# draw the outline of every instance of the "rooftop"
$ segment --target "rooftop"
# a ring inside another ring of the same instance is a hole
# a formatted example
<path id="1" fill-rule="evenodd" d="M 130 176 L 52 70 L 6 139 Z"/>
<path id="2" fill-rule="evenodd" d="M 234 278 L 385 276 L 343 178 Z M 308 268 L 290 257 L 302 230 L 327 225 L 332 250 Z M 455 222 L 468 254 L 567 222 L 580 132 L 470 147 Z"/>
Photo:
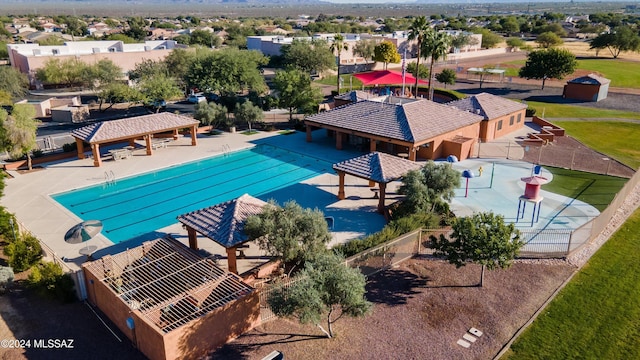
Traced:
<path id="1" fill-rule="evenodd" d="M 470 96 L 463 99 L 447 103 L 447 105 L 453 106 L 459 109 L 484 116 L 485 120 L 498 118 L 527 108 L 527 105 L 522 103 L 484 92 L 479 94 Z"/>

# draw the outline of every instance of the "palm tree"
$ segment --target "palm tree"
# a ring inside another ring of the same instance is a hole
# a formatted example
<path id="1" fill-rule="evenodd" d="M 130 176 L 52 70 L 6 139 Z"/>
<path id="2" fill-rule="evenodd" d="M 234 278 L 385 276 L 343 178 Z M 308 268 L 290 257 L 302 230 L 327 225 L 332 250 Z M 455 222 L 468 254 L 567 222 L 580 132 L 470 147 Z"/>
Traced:
<path id="1" fill-rule="evenodd" d="M 426 37 L 428 33 L 432 31 L 428 24 L 425 16 L 420 16 L 415 18 L 409 28 L 408 40 L 417 40 L 417 55 L 416 68 L 419 69 L 419 64 L 421 56 L 421 50 L 422 44 Z M 417 98 L 418 81 L 418 77 L 416 75 L 415 86 L 415 97 Z"/>
<path id="2" fill-rule="evenodd" d="M 340 94 L 340 74 L 341 54 L 342 50 L 349 50 L 349 46 L 345 42 L 344 37 L 340 34 L 335 34 L 333 42 L 330 47 L 330 49 L 333 53 L 337 53 L 338 60 L 337 63 L 337 93 Z"/>
<path id="3" fill-rule="evenodd" d="M 433 68 L 435 62 L 441 59 L 445 59 L 450 49 L 452 39 L 447 33 L 433 31 L 427 35 L 422 44 L 422 53 L 425 58 L 429 56 L 431 59 L 429 73 L 428 99 L 432 101 L 433 93 L 432 95 L 433 87 L 432 88 L 433 81 Z"/>

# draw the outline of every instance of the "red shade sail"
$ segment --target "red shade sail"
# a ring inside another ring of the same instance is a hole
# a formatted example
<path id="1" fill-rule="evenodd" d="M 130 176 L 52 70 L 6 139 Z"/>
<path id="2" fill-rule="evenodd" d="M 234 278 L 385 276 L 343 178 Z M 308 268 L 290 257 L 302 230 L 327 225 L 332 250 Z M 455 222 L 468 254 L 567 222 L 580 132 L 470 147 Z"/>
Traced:
<path id="1" fill-rule="evenodd" d="M 363 73 L 355 74 L 353 75 L 362 82 L 366 86 L 371 85 L 401 85 L 403 81 L 402 73 L 400 72 L 388 70 L 382 70 L 380 71 L 375 71 Z M 412 75 L 407 72 L 405 75 L 405 84 L 410 85 L 415 84 L 415 79 Z M 419 84 L 428 85 L 428 81 L 419 80 Z"/>

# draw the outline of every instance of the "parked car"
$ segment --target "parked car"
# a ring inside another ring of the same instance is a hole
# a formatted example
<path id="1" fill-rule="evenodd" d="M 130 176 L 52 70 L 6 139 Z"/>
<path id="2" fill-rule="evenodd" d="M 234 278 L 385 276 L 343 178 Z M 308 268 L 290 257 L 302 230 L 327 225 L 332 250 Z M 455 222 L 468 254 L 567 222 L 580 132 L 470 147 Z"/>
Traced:
<path id="1" fill-rule="evenodd" d="M 206 99 L 203 95 L 199 94 L 191 94 L 187 99 L 188 102 L 191 103 L 196 104 L 201 102 L 206 101 Z"/>

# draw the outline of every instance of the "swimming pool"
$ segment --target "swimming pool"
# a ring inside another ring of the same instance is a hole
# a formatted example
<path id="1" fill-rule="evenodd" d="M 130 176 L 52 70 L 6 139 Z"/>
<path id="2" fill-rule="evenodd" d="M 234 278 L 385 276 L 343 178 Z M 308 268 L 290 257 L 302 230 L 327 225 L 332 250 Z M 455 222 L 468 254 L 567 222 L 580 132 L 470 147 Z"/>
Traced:
<path id="1" fill-rule="evenodd" d="M 246 193 L 256 197 L 267 196 L 271 192 L 275 191 L 327 172 L 332 172 L 331 164 L 325 161 L 268 145 L 259 145 L 250 149 L 225 154 L 152 172 L 118 180 L 111 184 L 102 184 L 54 195 L 51 197 L 83 220 L 102 220 L 104 227 L 102 232 L 111 242 L 118 243 L 153 231 L 177 222 L 176 217 L 185 213 L 207 207 L 236 198 Z"/>

